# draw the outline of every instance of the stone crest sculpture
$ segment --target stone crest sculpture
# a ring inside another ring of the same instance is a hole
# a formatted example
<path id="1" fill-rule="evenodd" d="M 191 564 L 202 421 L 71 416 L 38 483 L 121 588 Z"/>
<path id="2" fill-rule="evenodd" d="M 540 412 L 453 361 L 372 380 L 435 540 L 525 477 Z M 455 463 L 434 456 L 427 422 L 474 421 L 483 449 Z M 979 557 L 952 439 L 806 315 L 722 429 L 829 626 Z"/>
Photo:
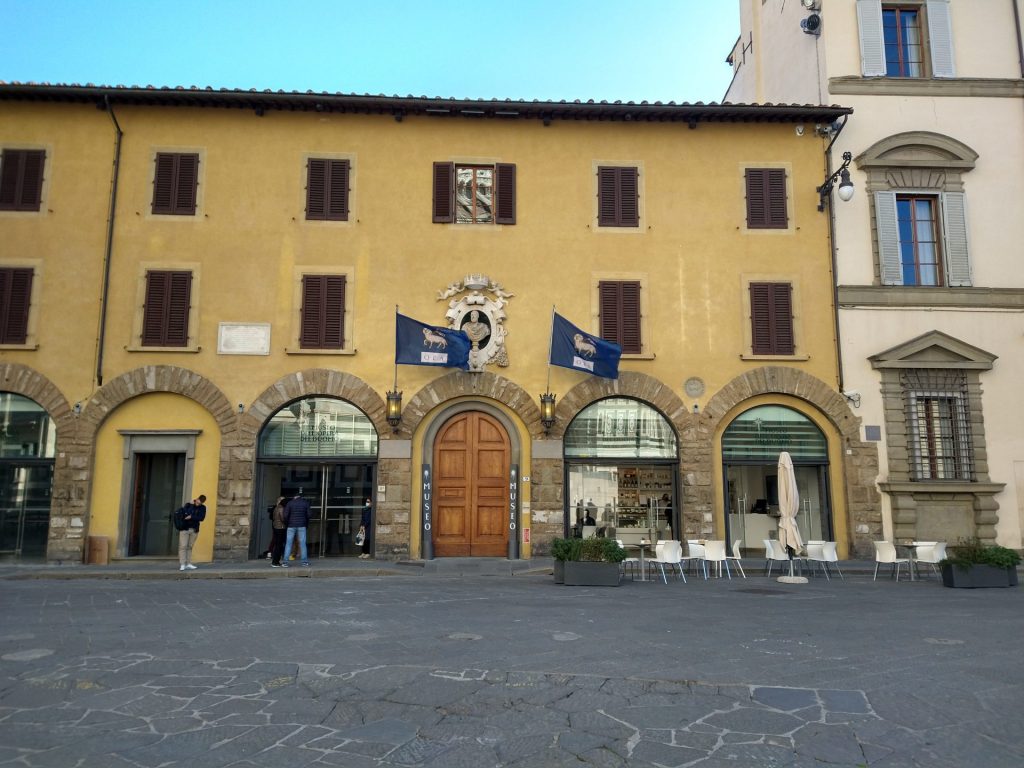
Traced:
<path id="1" fill-rule="evenodd" d="M 505 291 L 502 286 L 485 275 L 468 275 L 461 280 L 449 285 L 436 296 L 439 301 L 448 300 L 446 318 L 449 329 L 465 331 L 472 344 L 469 358 L 470 372 L 482 372 L 487 365 L 492 363 L 500 367 L 507 367 L 509 363 L 505 342 L 507 332 L 503 325 L 506 315 L 504 308 L 514 294 Z"/>

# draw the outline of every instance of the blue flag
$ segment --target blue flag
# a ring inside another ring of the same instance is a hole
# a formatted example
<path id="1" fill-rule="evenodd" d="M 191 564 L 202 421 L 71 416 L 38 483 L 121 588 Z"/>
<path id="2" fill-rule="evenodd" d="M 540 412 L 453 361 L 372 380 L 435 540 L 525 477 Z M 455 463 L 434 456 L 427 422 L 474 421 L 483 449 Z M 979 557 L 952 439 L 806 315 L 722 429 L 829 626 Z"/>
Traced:
<path id="1" fill-rule="evenodd" d="M 459 368 L 468 371 L 471 343 L 466 333 L 438 326 L 430 326 L 405 316 L 396 313 L 396 343 L 395 360 L 397 364 L 437 366 Z"/>
<path id="2" fill-rule="evenodd" d="M 618 366 L 621 355 L 621 347 L 617 344 L 583 332 L 556 313 L 553 318 L 550 364 L 565 367 L 605 378 L 618 379 Z"/>

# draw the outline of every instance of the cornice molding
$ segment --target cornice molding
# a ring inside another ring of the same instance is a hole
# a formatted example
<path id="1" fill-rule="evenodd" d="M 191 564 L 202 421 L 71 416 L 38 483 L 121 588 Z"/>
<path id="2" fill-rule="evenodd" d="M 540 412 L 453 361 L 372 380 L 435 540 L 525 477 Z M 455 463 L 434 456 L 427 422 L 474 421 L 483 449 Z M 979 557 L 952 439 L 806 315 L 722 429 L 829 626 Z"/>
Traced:
<path id="1" fill-rule="evenodd" d="M 908 96 L 957 97 L 1024 98 L 1024 79 L 972 78 L 956 78 L 948 79 L 926 78 L 922 79 L 879 77 L 843 76 L 829 79 L 829 92 L 833 95 Z"/>
<path id="2" fill-rule="evenodd" d="M 996 309 L 1024 309 L 1024 288 L 931 287 L 917 286 L 839 286 L 838 291 L 838 303 L 840 307 L 906 307 L 927 309 L 948 308 Z"/>

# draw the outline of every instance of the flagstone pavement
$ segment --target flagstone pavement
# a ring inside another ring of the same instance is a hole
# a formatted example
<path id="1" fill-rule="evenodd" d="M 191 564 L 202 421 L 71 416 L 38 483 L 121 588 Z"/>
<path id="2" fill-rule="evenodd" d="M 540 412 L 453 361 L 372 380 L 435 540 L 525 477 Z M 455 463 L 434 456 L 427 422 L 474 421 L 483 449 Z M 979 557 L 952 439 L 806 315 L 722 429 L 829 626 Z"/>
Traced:
<path id="1" fill-rule="evenodd" d="M 932 578 L 897 582 L 855 572 L 843 580 L 785 584 L 751 573 L 749 578 L 624 583 L 618 588 L 565 587 L 539 572 L 495 576 L 366 571 L 316 578 L 5 578 L 0 599 L 0 766 L 106 768 L 305 766 L 470 768 L 586 766 L 827 767 L 974 766 L 1020 768 L 1024 763 L 1024 593 L 1020 589 L 946 590 Z"/>

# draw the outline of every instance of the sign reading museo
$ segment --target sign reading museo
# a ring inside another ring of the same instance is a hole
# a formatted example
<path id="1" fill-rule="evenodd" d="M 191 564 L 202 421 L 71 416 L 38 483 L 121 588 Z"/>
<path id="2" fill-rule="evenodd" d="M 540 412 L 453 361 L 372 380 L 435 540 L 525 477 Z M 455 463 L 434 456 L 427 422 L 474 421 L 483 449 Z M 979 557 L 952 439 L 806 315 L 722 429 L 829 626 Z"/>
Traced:
<path id="1" fill-rule="evenodd" d="M 553 317 L 550 364 L 569 368 L 601 377 L 614 379 L 618 378 L 618 366 L 621 355 L 621 347 L 617 344 L 586 333 L 555 313 Z"/>
<path id="2" fill-rule="evenodd" d="M 452 367 L 468 370 L 471 344 L 467 333 L 438 326 L 430 326 L 403 315 L 396 313 L 396 364 Z"/>

